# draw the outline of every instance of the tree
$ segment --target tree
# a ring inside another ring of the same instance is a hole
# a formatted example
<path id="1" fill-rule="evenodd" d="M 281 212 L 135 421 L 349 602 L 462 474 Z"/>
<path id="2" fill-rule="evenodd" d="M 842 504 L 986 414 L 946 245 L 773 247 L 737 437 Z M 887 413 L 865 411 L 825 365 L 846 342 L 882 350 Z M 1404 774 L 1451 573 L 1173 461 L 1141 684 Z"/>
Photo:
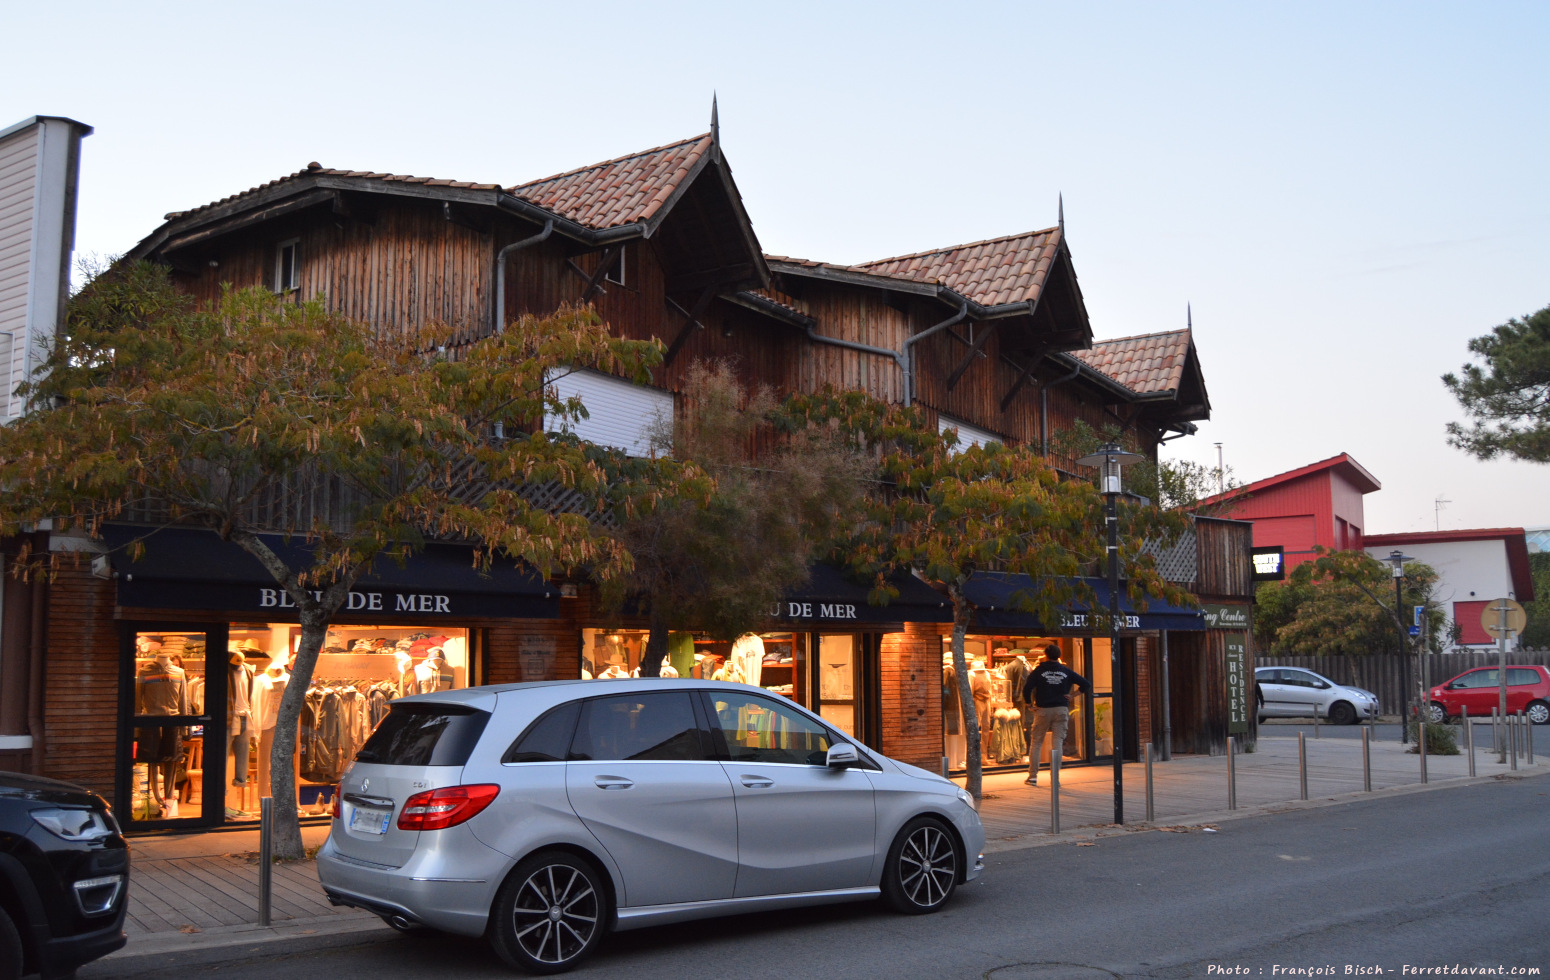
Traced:
<path id="1" fill-rule="evenodd" d="M 1458 375 L 1447 373 L 1441 379 L 1473 421 L 1471 426 L 1448 423 L 1448 443 L 1484 460 L 1504 455 L 1532 462 L 1550 462 L 1550 305 L 1524 318 L 1513 318 L 1494 328 L 1490 334 L 1470 339 L 1467 349 L 1484 363 L 1463 365 Z"/>
<path id="2" fill-rule="evenodd" d="M 1550 649 L 1550 553 L 1536 552 L 1529 555 L 1530 569 L 1536 600 L 1524 604 L 1528 619 L 1520 640 L 1522 647 L 1528 649 Z"/>
<path id="3" fill-rule="evenodd" d="M 320 302 L 290 304 L 262 289 L 226 293 L 215 310 L 198 311 L 157 266 L 129 263 L 98 276 L 76 297 L 68 314 L 67 334 L 23 391 L 33 409 L 0 433 L 0 536 L 41 518 L 96 534 L 102 523 L 131 511 L 159 516 L 158 524 L 205 527 L 252 554 L 290 596 L 301 622 L 300 649 L 278 715 L 272 762 L 277 857 L 302 858 L 292 764 L 299 714 L 328 625 L 358 578 L 378 561 L 402 561 L 426 539 L 469 540 L 483 563 L 499 552 L 547 574 L 584 565 L 604 581 L 629 572 L 629 553 L 585 514 L 555 512 L 527 501 L 522 488 L 547 482 L 594 496 L 602 491 L 606 474 L 575 440 L 553 439 L 542 432 L 543 415 L 578 411 L 545 391 L 546 374 L 564 365 L 592 365 L 642 380 L 660 355 L 657 343 L 614 340 L 588 310 L 567 310 L 543 321 L 525 317 L 498 334 L 448 352 L 449 330 L 431 330 L 412 338 L 383 336 L 376 328 L 327 312 Z M 349 508 L 317 518 L 261 518 L 256 503 L 272 496 L 292 500 L 329 485 L 348 489 Z M 288 565 L 259 534 L 276 531 L 306 541 L 313 560 L 305 567 Z M 43 556 L 31 556 L 32 571 L 48 573 Z M 665 492 L 660 477 L 649 493 Z"/>
<path id="4" fill-rule="evenodd" d="M 611 478 L 608 498 L 616 537 L 633 558 L 634 569 L 628 580 L 617 578 L 603 592 L 603 606 L 615 612 L 643 608 L 649 618 L 649 635 L 640 666 L 641 676 L 658 676 L 672 627 L 691 624 L 728 640 L 766 621 L 769 608 L 808 577 L 808 568 L 840 523 L 853 516 L 861 496 L 862 459 L 828 429 L 791 431 L 778 439 L 772 425 L 777 405 L 774 393 L 767 385 L 744 386 L 730 361 L 691 364 L 683 382 L 686 410 L 675 424 L 660 424 L 653 434 L 654 460 L 631 459 L 618 452 L 598 451 Z M 659 460 L 689 460 L 711 478 L 700 496 L 682 493 L 641 494 L 659 479 Z M 648 507 L 637 502 L 643 495 L 655 501 Z"/>
<path id="5" fill-rule="evenodd" d="M 1134 494 L 1147 498 L 1165 510 L 1180 510 L 1204 516 L 1223 514 L 1248 497 L 1242 491 L 1244 485 L 1234 475 L 1230 466 L 1221 470 L 1188 460 L 1153 460 L 1148 457 L 1127 469 L 1126 484 Z M 1114 443 L 1145 457 L 1132 436 L 1113 424 L 1100 430 L 1079 419 L 1051 439 L 1051 448 L 1058 457 L 1077 458 L 1087 455 L 1105 443 Z"/>
<path id="6" fill-rule="evenodd" d="M 1388 565 L 1360 551 L 1321 552 L 1316 560 L 1297 565 L 1283 582 L 1264 582 L 1256 592 L 1256 636 L 1269 646 L 1271 654 L 1286 656 L 1360 655 L 1394 650 L 1397 636 L 1408 633 L 1409 621 L 1402 608 L 1397 614 L 1393 607 L 1392 571 Z M 1437 578 L 1435 571 L 1423 563 L 1411 562 L 1405 565 L 1404 609 L 1419 604 L 1430 608 L 1427 637 L 1440 636 L 1445 616 L 1430 597 Z"/>
<path id="7" fill-rule="evenodd" d="M 887 406 L 860 392 L 830 393 L 793 399 L 786 409 L 792 426 L 838 426 L 875 454 L 877 478 L 867 517 L 840 537 L 834 555 L 874 582 L 877 599 L 891 598 L 884 576 L 891 570 L 908 570 L 940 584 L 953 603 L 952 651 L 968 742 L 968 790 L 977 800 L 982 794 L 980 738 L 963 644 L 974 611 L 964 589 L 975 573 L 993 571 L 1027 575 L 1032 585 L 1013 596 L 1020 608 L 1047 623 L 1058 623 L 1073 600 L 1095 606 L 1095 594 L 1080 581 L 1106 553 L 1104 504 L 1092 483 L 1062 479 L 1036 452 L 999 443 L 963 448 L 954 432 L 941 433 L 916 409 Z M 1145 541 L 1176 537 L 1183 528 L 1183 517 L 1148 506 L 1128 504 L 1121 508 L 1121 548 L 1130 597 L 1144 610 L 1147 596 L 1165 596 L 1172 602 L 1191 603 L 1184 591 L 1163 581 L 1142 546 Z"/>

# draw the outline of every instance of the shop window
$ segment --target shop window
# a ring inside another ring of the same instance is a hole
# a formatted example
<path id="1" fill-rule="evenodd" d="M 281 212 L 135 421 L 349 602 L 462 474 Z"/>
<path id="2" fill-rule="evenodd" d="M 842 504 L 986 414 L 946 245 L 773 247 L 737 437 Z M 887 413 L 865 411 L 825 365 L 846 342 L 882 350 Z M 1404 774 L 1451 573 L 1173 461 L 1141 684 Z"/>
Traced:
<path id="1" fill-rule="evenodd" d="M 1045 649 L 1053 644 L 1059 651 L 1061 662 L 1090 679 L 1081 638 L 998 635 L 966 636 L 965 653 L 968 662 L 971 700 L 981 735 L 982 766 L 1027 768 L 1030 748 L 1027 740 L 1033 709 L 1023 695 L 1027 678 L 1043 658 Z M 963 770 L 967 762 L 967 725 L 962 714 L 957 674 L 954 666 L 950 637 L 942 637 L 943 669 L 942 697 L 944 750 L 950 769 Z M 1087 732 L 1091 699 L 1077 697 L 1070 706 L 1067 731 L 1060 754 L 1064 763 L 1087 759 Z M 1054 739 L 1046 739 L 1037 748 L 1040 763 L 1048 765 Z"/>
<path id="2" fill-rule="evenodd" d="M 800 701 L 803 694 L 801 664 L 794 633 L 748 633 L 734 641 L 718 641 L 705 635 L 677 630 L 669 635 L 668 650 L 660 665 L 660 676 L 667 678 L 721 680 L 755 685 Z M 646 631 L 622 629 L 583 629 L 581 679 L 616 679 L 640 676 L 640 667 L 649 636 Z"/>
<path id="3" fill-rule="evenodd" d="M 208 817 L 204 775 L 206 752 L 206 726 L 195 723 L 205 710 L 207 660 L 206 656 L 207 636 L 204 632 L 143 631 L 135 634 L 131 740 L 127 748 L 129 804 L 119 810 L 121 818 L 127 810 L 130 823 L 167 820 L 198 821 Z"/>

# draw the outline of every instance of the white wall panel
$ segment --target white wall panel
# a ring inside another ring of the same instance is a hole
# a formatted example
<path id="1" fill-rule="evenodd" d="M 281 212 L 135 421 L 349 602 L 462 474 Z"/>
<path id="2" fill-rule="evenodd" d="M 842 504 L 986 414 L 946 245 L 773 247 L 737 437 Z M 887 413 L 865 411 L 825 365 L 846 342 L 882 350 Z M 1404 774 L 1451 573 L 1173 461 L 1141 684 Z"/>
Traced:
<path id="1" fill-rule="evenodd" d="M 575 421 L 553 416 L 545 417 L 545 431 L 567 430 L 594 444 L 621 449 L 633 456 L 651 455 L 651 433 L 661 422 L 670 428 L 673 418 L 673 395 L 660 389 L 633 384 L 623 379 L 584 369 L 572 369 L 565 372 L 557 372 L 549 381 L 561 399 L 578 397 L 587 410 L 588 418 Z"/>

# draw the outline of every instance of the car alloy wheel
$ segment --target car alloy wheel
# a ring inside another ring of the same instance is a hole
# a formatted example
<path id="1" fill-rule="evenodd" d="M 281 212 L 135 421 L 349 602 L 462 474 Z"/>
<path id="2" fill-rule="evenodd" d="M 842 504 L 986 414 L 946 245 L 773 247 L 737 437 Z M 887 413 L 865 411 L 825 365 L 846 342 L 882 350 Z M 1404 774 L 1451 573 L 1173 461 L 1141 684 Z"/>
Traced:
<path id="1" fill-rule="evenodd" d="M 1427 719 L 1428 723 L 1437 724 L 1444 723 L 1447 719 L 1447 713 L 1445 705 L 1433 700 L 1428 707 Z"/>
<path id="2" fill-rule="evenodd" d="M 558 973 L 573 968 L 596 948 L 605 930 L 608 906 L 600 873 L 588 863 L 569 854 L 549 853 L 532 856 L 517 867 L 497 898 L 490 928 L 491 945 L 509 964 L 535 973 Z"/>
<path id="3" fill-rule="evenodd" d="M 1526 716 L 1533 724 L 1540 725 L 1550 723 L 1550 705 L 1543 701 L 1535 700 L 1528 705 L 1525 712 Z"/>
<path id="4" fill-rule="evenodd" d="M 920 817 L 910 822 L 900 833 L 890 850 L 884 874 L 884 897 L 895 910 L 909 914 L 921 914 L 933 912 L 942 907 L 955 890 L 959 876 L 958 865 L 959 858 L 954 840 L 944 826 L 932 818 Z"/>

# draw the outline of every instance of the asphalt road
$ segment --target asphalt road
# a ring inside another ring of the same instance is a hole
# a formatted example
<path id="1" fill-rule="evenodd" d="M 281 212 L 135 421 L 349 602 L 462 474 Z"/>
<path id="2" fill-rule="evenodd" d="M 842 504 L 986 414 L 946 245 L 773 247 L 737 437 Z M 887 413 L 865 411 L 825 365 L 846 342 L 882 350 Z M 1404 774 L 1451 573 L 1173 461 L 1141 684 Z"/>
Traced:
<path id="1" fill-rule="evenodd" d="M 1064 843 L 992 855 L 985 877 L 961 890 L 947 910 L 926 918 L 901 918 L 868 904 L 687 924 L 613 936 L 575 976 L 679 980 L 735 978 L 988 978 L 992 980 L 1128 977 L 1264 976 L 1337 976 L 1406 975 L 1405 967 L 1550 967 L 1550 928 L 1544 920 L 1544 897 L 1550 894 L 1550 778 L 1505 780 L 1222 822 L 1216 832 L 1137 832 L 1099 839 L 1087 846 Z M 510 976 L 480 941 L 425 936 L 394 937 L 372 943 L 199 966 L 170 959 L 134 976 L 271 980 L 278 976 L 356 980 Z"/>

